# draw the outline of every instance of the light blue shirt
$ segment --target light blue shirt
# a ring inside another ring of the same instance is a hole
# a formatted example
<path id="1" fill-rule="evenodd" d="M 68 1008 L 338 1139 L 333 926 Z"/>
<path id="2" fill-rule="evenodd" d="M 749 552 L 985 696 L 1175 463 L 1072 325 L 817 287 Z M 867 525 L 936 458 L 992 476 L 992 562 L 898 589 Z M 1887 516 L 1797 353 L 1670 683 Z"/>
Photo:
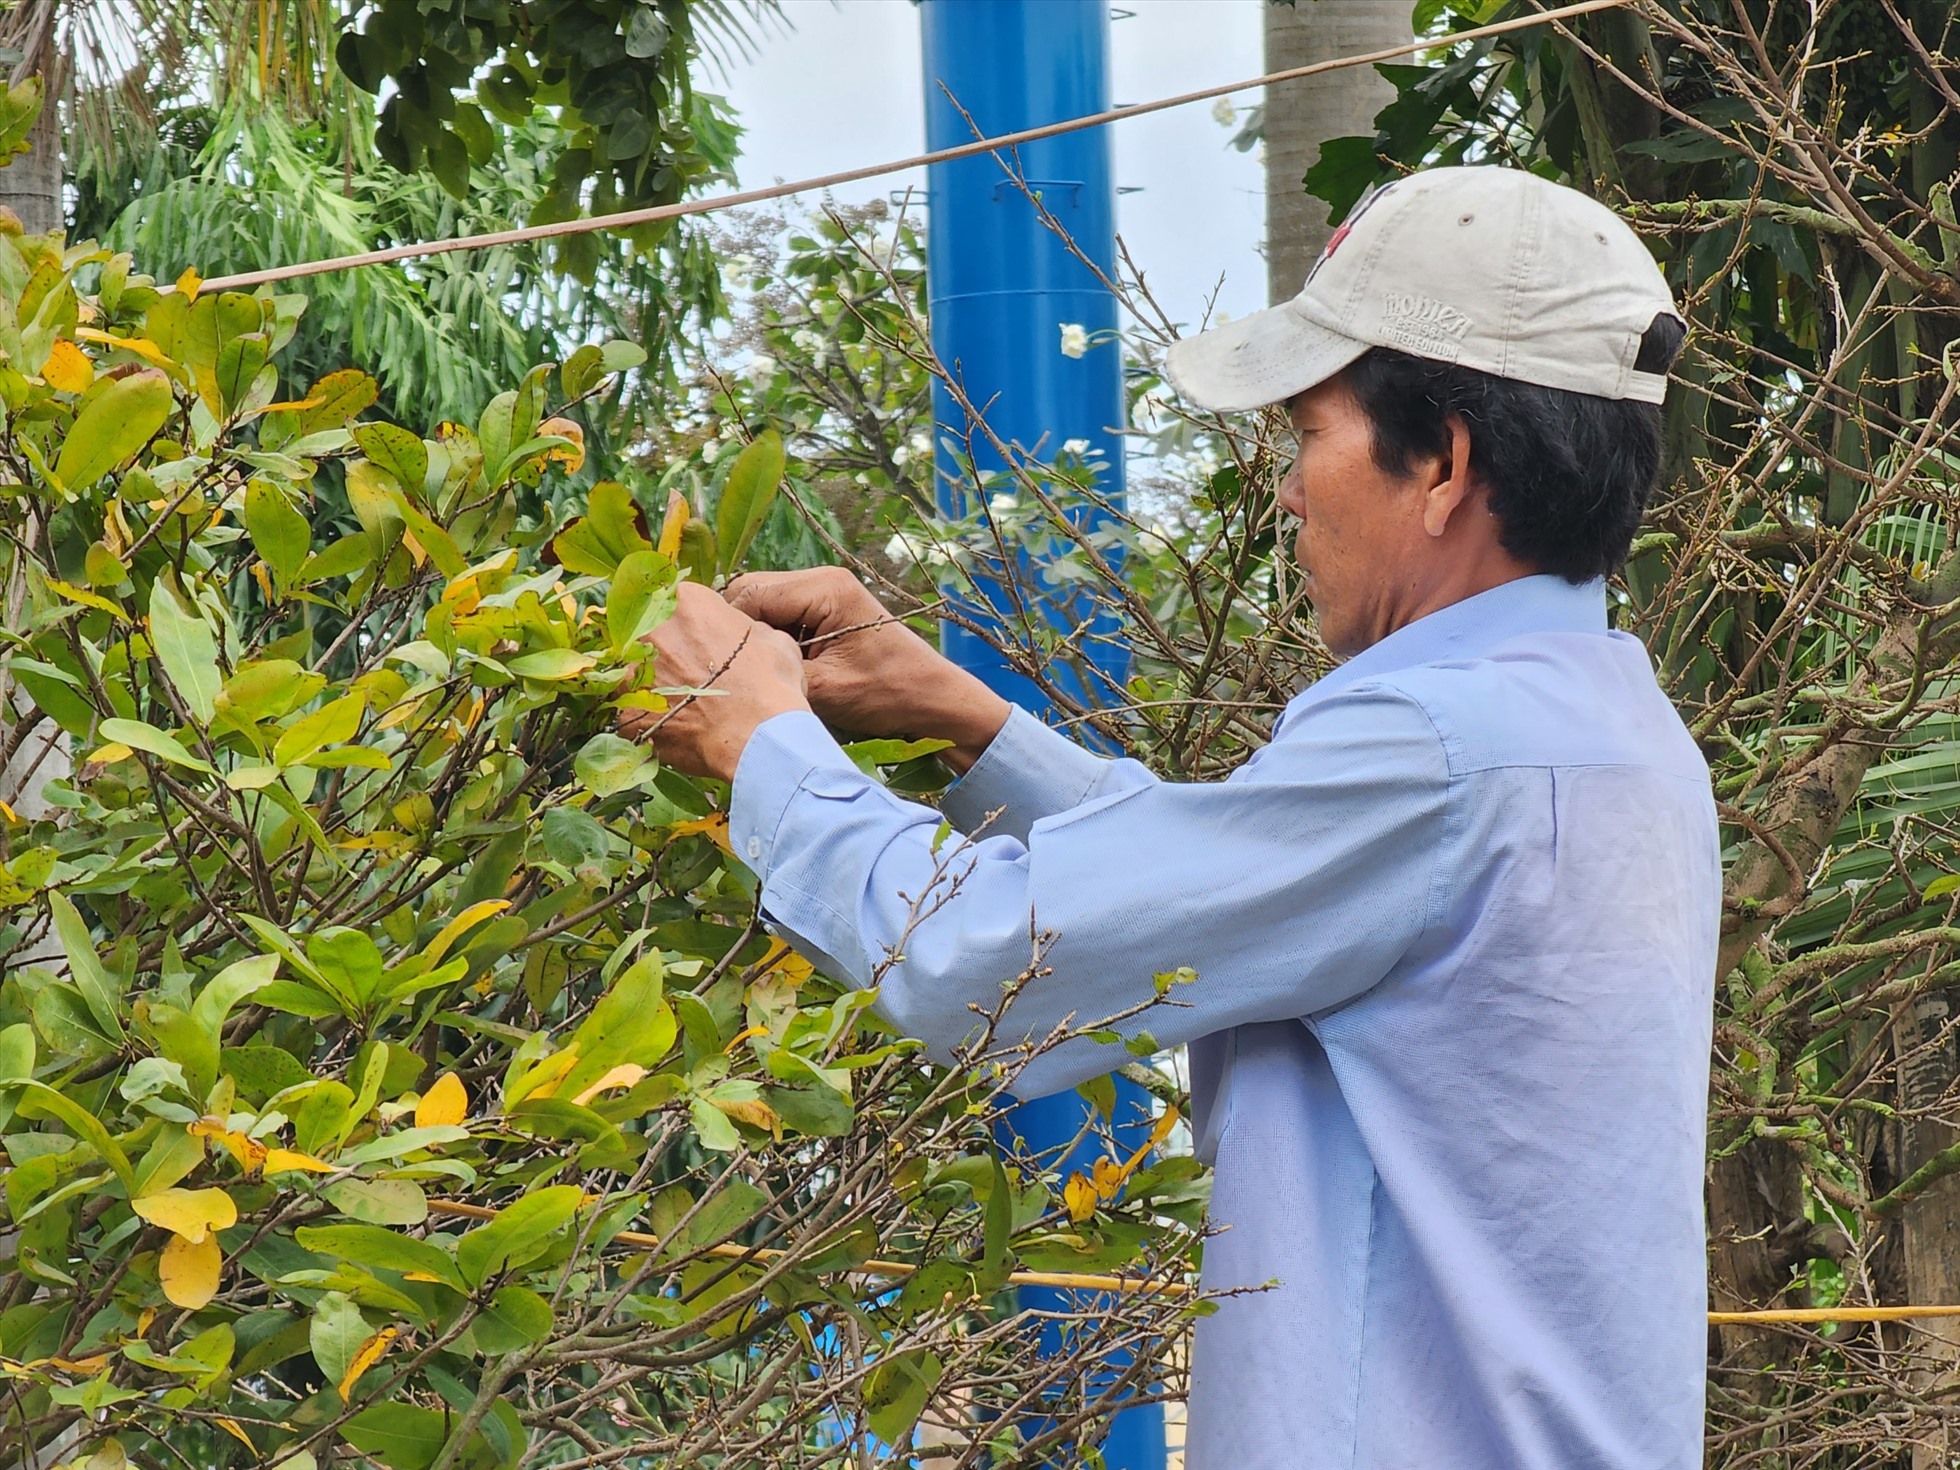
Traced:
<path id="1" fill-rule="evenodd" d="M 944 802 L 944 818 L 979 839 L 936 843 L 942 814 L 900 799 L 857 771 L 812 715 L 781 715 L 761 727 L 741 758 L 732 800 L 732 838 L 761 879 L 765 913 L 833 976 L 864 985 L 884 964 L 880 1008 L 943 1061 L 1041 953 L 994 1041 L 1089 1025 L 1151 999 L 1155 975 L 1189 965 L 1200 977 L 1120 1028 L 1190 1045 L 1195 1134 L 1216 1172 L 1205 1287 L 1277 1287 L 1227 1299 L 1197 1326 L 1187 1455 L 1193 1470 L 1687 1470 L 1700 1464 L 1706 1330 L 1702 1176 L 1712 997 L 1720 908 L 1719 840 L 1707 769 L 1634 638 L 1607 630 L 1603 587 L 1531 576 L 1439 610 L 1369 648 L 1293 699 L 1267 745 L 1222 784 L 1164 783 L 1134 762 L 1099 758 L 1018 712 Z M 1124 1059 L 1081 1037 L 1036 1056 L 1015 1089 L 1033 1096 L 1084 1081 Z"/>

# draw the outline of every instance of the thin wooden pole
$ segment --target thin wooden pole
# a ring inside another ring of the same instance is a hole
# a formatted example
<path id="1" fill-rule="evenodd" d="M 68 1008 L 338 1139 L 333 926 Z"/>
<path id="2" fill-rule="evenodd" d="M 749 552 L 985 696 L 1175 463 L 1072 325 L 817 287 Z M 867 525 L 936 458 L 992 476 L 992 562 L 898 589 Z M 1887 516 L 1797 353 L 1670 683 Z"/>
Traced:
<path id="1" fill-rule="evenodd" d="M 1119 1294 L 1151 1294 L 1179 1297 L 1188 1295 L 1191 1289 L 1186 1283 L 1067 1272 L 1017 1271 L 1007 1279 L 1013 1285 L 1102 1291 Z M 730 1243 L 709 1247 L 705 1254 L 718 1258 L 767 1264 L 783 1257 L 787 1252 L 777 1249 L 747 1247 Z M 844 1274 L 903 1280 L 920 1268 L 904 1262 L 867 1260 L 849 1268 Z M 432 1214 L 481 1220 L 495 1219 L 497 1210 L 455 1201 L 430 1200 L 428 1206 Z M 659 1250 L 671 1243 L 654 1235 L 623 1230 L 610 1239 L 637 1249 Z"/>
<path id="2" fill-rule="evenodd" d="M 1396 59 L 1420 51 L 1487 38 L 1600 11 L 1623 8 L 1636 0 L 1588 0 L 1439 37 L 1421 38 L 1402 45 L 1298 67 L 971 142 L 959 146 L 763 188 L 597 216 L 394 247 L 213 278 L 201 283 L 200 290 L 236 289 L 404 260 L 609 230 L 620 230 L 682 217 L 705 214 L 895 173 L 1036 141 L 1263 86 Z"/>

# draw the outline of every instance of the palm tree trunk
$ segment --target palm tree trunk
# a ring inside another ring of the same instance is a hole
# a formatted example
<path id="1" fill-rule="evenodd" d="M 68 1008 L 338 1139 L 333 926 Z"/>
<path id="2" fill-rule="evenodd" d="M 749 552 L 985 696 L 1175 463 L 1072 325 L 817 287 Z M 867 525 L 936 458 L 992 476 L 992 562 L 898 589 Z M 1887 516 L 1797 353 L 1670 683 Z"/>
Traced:
<path id="1" fill-rule="evenodd" d="M 1296 295 L 1330 233 L 1325 205 L 1305 192 L 1301 179 L 1317 160 L 1322 143 L 1331 138 L 1374 134 L 1373 116 L 1395 95 L 1395 88 L 1370 68 L 1355 67 L 1267 88 L 1264 112 L 1268 289 L 1269 301 L 1277 303 Z M 1406 43 L 1412 35 L 1408 0 L 1271 0 L 1264 15 L 1264 54 L 1267 71 L 1277 71 Z"/>
<path id="2" fill-rule="evenodd" d="M 55 85 L 61 78 L 54 64 L 54 6 L 45 2 L 13 12 L 0 38 L 26 54 L 13 80 L 38 73 L 47 85 L 45 102 L 31 137 L 29 150 L 0 169 L 0 206 L 12 211 L 28 234 L 45 234 L 63 229 L 62 164 Z M 23 689 L 0 674 L 0 751 L 7 752 L 0 770 L 0 797 L 21 817 L 31 821 L 47 816 L 46 788 L 51 781 L 64 779 L 72 773 L 72 756 L 66 736 L 52 720 L 40 715 Z M 5 586 L 3 608 L 7 626 L 20 627 L 26 585 L 17 573 Z M 57 959 L 61 951 L 49 934 L 9 956 L 17 965 Z"/>

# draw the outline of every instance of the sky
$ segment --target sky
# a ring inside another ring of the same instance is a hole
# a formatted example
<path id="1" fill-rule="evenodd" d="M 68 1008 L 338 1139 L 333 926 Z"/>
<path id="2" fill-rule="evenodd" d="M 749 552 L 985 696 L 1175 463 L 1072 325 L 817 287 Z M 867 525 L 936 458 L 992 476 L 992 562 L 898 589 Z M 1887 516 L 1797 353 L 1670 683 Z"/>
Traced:
<path id="1" fill-rule="evenodd" d="M 728 95 L 746 132 L 738 168 L 743 187 L 755 187 L 922 152 L 924 128 L 918 12 L 911 0 L 782 0 L 789 27 L 763 38 L 751 59 L 733 61 L 722 85 L 706 84 Z M 1257 251 L 1263 228 L 1263 183 L 1258 159 L 1226 146 L 1235 129 L 1215 119 L 1212 103 L 1199 103 L 1115 125 L 1116 184 L 1136 191 L 1118 196 L 1118 229 L 1161 303 L 1175 320 L 1195 323 L 1214 289 L 1218 307 L 1234 318 L 1264 306 L 1264 263 Z M 1111 8 L 1112 102 L 1130 104 L 1261 73 L 1260 0 L 1122 0 Z M 840 188 L 835 197 L 853 203 L 925 183 L 921 171 Z M 1241 109 L 1258 98 L 1249 92 L 1234 97 Z"/>

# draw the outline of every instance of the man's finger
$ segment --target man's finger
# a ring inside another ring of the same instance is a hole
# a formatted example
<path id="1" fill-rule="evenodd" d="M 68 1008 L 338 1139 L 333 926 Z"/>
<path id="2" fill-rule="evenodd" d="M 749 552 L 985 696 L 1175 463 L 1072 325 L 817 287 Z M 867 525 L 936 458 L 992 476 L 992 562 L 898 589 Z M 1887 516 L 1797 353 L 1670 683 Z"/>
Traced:
<path id="1" fill-rule="evenodd" d="M 819 632 L 839 618 L 838 575 L 835 569 L 810 569 L 805 571 L 748 573 L 732 582 L 724 593 L 731 605 L 755 620 L 785 631 Z M 856 591 L 854 578 L 847 585 Z"/>

